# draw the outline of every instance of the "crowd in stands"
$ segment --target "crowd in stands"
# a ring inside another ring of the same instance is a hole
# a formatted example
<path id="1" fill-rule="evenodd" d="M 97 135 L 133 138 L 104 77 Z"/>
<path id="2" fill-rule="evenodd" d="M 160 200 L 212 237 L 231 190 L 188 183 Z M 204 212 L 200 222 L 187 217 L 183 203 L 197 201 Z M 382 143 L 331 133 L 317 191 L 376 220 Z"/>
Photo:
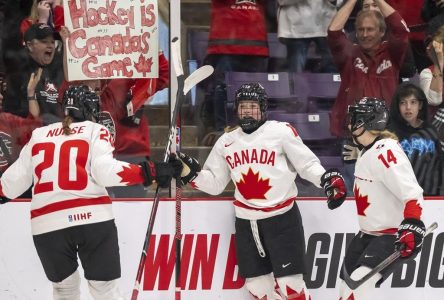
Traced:
<path id="1" fill-rule="evenodd" d="M 309 72 L 339 74 L 341 81 L 330 112 L 330 131 L 337 139 L 337 150 L 346 144 L 346 151 L 353 151 L 355 146 L 347 133 L 347 107 L 363 97 L 374 97 L 384 100 L 391 109 L 389 128 L 396 134 L 413 167 L 426 195 L 444 195 L 443 173 L 444 165 L 443 45 L 444 41 L 444 0 L 305 0 L 301 1 L 283 0 L 256 0 L 230 1 L 212 0 L 211 5 L 208 44 L 204 64 L 212 65 L 216 72 L 204 83 L 205 96 L 199 100 L 207 105 L 210 117 L 205 124 L 205 132 L 221 132 L 228 124 L 226 73 L 231 72 L 270 73 L 274 69 L 268 35 L 270 27 L 276 29 L 275 34 L 286 51 L 286 63 L 280 66 L 282 72 L 295 73 Z M 143 113 L 144 105 L 152 95 L 168 86 L 169 63 L 166 57 L 159 52 L 159 79 L 118 79 L 82 82 L 69 82 L 64 68 L 63 43 L 69 34 L 64 26 L 63 0 L 2 1 L 0 3 L 0 22 L 2 29 L 0 71 L 0 100 L 1 104 L 0 123 L 0 168 L 5 168 L 14 160 L 33 128 L 60 121 L 63 115 L 60 105 L 64 90 L 70 85 L 87 85 L 101 96 L 104 123 L 114 124 L 116 135 L 116 154 L 121 159 L 133 162 L 150 155 L 148 120 Z M 349 184 L 353 175 L 353 162 L 343 165 Z M 314 48 L 316 52 L 315 66 L 308 61 Z M 271 25 L 269 15 L 275 16 Z M 145 191 L 137 191 L 141 196 Z"/>

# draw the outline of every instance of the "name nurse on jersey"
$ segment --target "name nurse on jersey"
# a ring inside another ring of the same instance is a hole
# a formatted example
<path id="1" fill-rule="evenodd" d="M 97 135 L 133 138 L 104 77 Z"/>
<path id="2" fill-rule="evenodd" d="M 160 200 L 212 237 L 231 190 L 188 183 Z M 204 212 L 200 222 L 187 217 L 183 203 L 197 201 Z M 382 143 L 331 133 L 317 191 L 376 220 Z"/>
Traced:
<path id="1" fill-rule="evenodd" d="M 275 151 L 271 151 L 264 149 L 259 150 L 257 149 L 246 149 L 239 152 L 235 152 L 231 155 L 227 155 L 225 158 L 231 169 L 238 167 L 240 165 L 257 163 L 262 164 L 274 166 L 275 164 L 275 159 L 276 155 Z"/>

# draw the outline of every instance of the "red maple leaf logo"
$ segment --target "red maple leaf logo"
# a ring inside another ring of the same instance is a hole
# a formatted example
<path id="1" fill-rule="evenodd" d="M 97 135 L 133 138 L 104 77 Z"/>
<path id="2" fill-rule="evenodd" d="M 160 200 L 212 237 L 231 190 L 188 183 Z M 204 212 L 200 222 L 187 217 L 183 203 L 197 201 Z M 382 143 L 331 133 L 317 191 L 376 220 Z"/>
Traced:
<path id="1" fill-rule="evenodd" d="M 151 68 L 153 64 L 152 59 L 151 57 L 147 59 L 141 54 L 140 54 L 138 62 L 133 64 L 135 68 L 139 73 L 143 73 L 143 76 L 146 76 L 146 72 L 147 73 L 151 72 Z"/>
<path id="2" fill-rule="evenodd" d="M 139 166 L 134 164 L 129 164 L 129 166 L 123 166 L 123 167 L 122 171 L 121 171 L 116 174 L 122 178 L 120 182 L 125 183 L 125 185 L 130 185 L 140 183 L 144 182 L 143 181 L 143 177 L 142 179 L 141 171 Z"/>
<path id="3" fill-rule="evenodd" d="M 367 195 L 365 196 L 361 195 L 359 190 L 357 186 L 355 184 L 354 190 L 354 194 L 357 207 L 357 211 L 358 215 L 365 216 L 366 216 L 365 211 L 370 205 L 368 201 L 368 197 Z"/>
<path id="4" fill-rule="evenodd" d="M 355 298 L 354 299 L 354 294 L 353 293 L 346 299 L 344 300 L 354 300 Z M 338 300 L 342 300 L 342 296 L 341 298 Z"/>
<path id="5" fill-rule="evenodd" d="M 269 184 L 269 179 L 265 180 L 259 177 L 259 171 L 256 173 L 253 172 L 250 167 L 246 175 L 242 173 L 242 179 L 238 182 L 235 183 L 239 191 L 246 200 L 255 199 L 266 199 L 265 194 L 272 188 Z"/>
<path id="6" fill-rule="evenodd" d="M 305 300 L 306 298 L 305 290 L 303 289 L 302 288 L 301 293 L 299 293 L 294 290 L 288 286 L 286 286 L 286 290 L 288 297 L 287 295 L 287 299 L 300 300 Z"/>

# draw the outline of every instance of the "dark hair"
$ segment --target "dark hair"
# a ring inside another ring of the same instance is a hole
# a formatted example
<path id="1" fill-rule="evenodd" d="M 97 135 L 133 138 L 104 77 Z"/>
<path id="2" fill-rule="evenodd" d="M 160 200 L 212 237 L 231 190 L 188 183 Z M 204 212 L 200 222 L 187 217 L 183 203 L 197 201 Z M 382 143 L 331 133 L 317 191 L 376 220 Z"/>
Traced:
<path id="1" fill-rule="evenodd" d="M 405 120 L 402 117 L 400 113 L 399 106 L 400 101 L 405 98 L 413 95 L 418 101 L 422 103 L 422 106 L 419 111 L 418 115 L 418 119 L 419 119 L 426 123 L 428 120 L 428 104 L 426 96 L 421 88 L 412 83 L 408 82 L 404 82 L 398 86 L 396 90 L 392 99 L 390 110 L 390 120 L 398 123 L 405 124 Z"/>

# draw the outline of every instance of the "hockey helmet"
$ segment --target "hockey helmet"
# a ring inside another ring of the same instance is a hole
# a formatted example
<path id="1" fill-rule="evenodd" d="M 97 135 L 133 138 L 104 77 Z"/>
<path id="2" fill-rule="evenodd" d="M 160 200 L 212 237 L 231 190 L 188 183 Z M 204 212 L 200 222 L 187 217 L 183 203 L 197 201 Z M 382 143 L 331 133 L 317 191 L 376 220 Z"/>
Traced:
<path id="1" fill-rule="evenodd" d="M 70 116 L 76 121 L 86 121 L 84 120 L 97 121 L 98 119 L 98 115 L 100 111 L 100 105 L 99 96 L 94 92 L 90 90 L 88 86 L 82 85 L 84 86 L 71 86 L 65 91 L 64 95 L 62 108 L 66 116 Z"/>
<path id="2" fill-rule="evenodd" d="M 235 111 L 238 112 L 239 105 L 241 101 L 254 101 L 258 102 L 261 113 L 262 113 L 261 120 L 257 120 L 249 116 L 245 117 L 239 118 L 239 124 L 245 132 L 251 132 L 258 128 L 265 122 L 266 118 L 266 113 L 268 105 L 268 97 L 263 86 L 259 83 L 248 83 L 240 86 L 240 87 L 235 93 Z"/>
<path id="3" fill-rule="evenodd" d="M 366 130 L 374 130 L 381 131 L 385 129 L 387 124 L 388 118 L 388 111 L 384 101 L 380 99 L 376 98 L 368 97 L 364 97 L 358 101 L 355 105 L 348 106 L 348 112 L 350 119 L 351 130 L 352 132 L 362 127 Z"/>

